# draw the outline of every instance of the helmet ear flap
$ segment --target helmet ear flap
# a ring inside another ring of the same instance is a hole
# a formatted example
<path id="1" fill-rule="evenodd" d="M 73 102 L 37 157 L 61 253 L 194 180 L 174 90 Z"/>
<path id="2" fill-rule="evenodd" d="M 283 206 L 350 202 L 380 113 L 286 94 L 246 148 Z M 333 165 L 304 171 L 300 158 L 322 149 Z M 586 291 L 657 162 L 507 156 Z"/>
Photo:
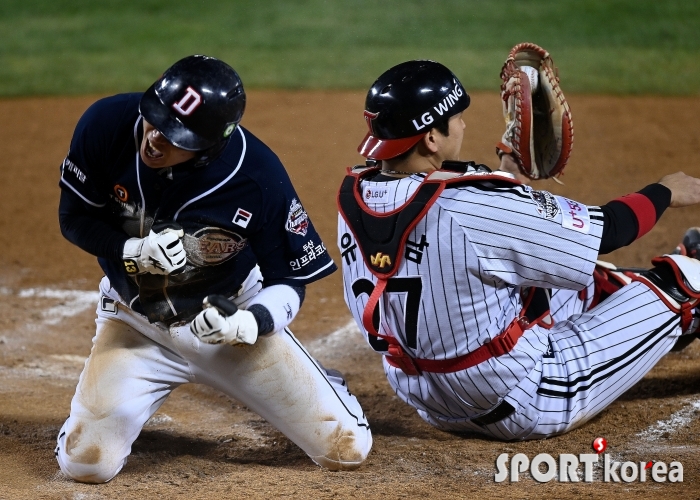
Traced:
<path id="1" fill-rule="evenodd" d="M 212 161 L 218 157 L 225 148 L 229 142 L 229 138 L 219 142 L 213 146 L 207 149 L 196 153 L 196 160 L 194 164 L 195 167 L 201 167 Z"/>

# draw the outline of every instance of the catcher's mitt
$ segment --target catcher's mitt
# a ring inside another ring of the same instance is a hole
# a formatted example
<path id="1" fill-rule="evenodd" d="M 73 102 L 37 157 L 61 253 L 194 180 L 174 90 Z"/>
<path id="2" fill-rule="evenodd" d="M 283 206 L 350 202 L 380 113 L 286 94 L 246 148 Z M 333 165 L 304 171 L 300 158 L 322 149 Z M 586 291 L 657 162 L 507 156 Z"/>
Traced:
<path id="1" fill-rule="evenodd" d="M 506 130 L 497 148 L 499 156 L 503 153 L 512 153 L 516 160 L 522 173 L 532 179 L 555 177 L 561 174 L 571 154 L 574 133 L 570 108 L 559 86 L 558 72 L 548 52 L 534 43 L 521 43 L 512 48 L 500 74 L 502 80 L 501 91 Z"/>

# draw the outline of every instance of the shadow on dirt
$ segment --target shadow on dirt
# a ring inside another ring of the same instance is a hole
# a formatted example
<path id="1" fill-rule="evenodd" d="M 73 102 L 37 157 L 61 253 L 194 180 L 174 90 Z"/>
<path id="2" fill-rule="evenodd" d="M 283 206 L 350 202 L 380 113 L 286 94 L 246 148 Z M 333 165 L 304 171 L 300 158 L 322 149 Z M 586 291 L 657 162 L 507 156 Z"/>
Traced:
<path id="1" fill-rule="evenodd" d="M 216 441 L 200 439 L 176 435 L 162 431 L 143 431 L 134 443 L 132 450 L 132 455 L 145 454 L 160 454 L 174 456 L 211 456 L 216 448 L 221 444 Z"/>
<path id="2" fill-rule="evenodd" d="M 700 373 L 685 377 L 677 375 L 670 377 L 653 377 L 648 375 L 628 391 L 619 397 L 618 401 L 628 401 L 652 399 L 660 399 L 681 396 L 688 396 L 695 395 L 700 396 Z"/>
<path id="3" fill-rule="evenodd" d="M 154 430 L 152 431 L 143 431 L 133 445 L 132 458 L 139 461 L 151 459 L 160 462 L 171 460 L 186 456 L 202 458 L 210 461 L 243 464 L 274 465 L 289 465 L 293 463 L 309 461 L 307 455 L 283 435 L 275 431 L 261 440 L 255 440 L 243 437 L 232 437 L 215 439 L 195 438 L 177 435 L 164 431 Z"/>

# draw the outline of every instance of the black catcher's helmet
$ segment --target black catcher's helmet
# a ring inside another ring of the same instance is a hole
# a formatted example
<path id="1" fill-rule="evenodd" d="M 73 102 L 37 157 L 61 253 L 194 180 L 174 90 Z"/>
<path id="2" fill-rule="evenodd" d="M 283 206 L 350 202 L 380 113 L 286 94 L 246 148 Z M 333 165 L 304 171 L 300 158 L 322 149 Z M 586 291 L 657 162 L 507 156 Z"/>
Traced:
<path id="1" fill-rule="evenodd" d="M 140 112 L 148 122 L 158 129 L 169 142 L 180 148 L 191 151 L 201 151 L 209 149 L 230 136 L 242 118 L 245 107 L 246 98 L 241 79 L 234 69 L 218 59 L 201 55 L 193 55 L 180 60 L 170 67 L 143 95 L 140 102 Z"/>
<path id="2" fill-rule="evenodd" d="M 394 66 L 379 77 L 370 88 L 366 98 L 364 115 L 369 128 L 369 132 L 358 148 L 358 152 L 365 157 L 380 160 L 390 159 L 408 150 L 439 122 L 465 110 L 470 105 L 470 98 L 455 75 L 442 64 L 427 60 L 413 60 Z"/>

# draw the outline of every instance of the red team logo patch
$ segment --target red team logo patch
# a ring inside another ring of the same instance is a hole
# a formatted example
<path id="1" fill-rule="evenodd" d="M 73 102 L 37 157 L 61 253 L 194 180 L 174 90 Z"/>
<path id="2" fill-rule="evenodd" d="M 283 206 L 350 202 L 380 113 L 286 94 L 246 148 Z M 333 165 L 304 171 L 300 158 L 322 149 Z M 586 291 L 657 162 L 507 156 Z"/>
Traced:
<path id="1" fill-rule="evenodd" d="M 376 135 L 375 134 L 372 123 L 374 119 L 378 117 L 379 113 L 373 113 L 366 110 L 364 112 L 364 117 L 367 123 L 369 129 L 372 135 Z"/>

